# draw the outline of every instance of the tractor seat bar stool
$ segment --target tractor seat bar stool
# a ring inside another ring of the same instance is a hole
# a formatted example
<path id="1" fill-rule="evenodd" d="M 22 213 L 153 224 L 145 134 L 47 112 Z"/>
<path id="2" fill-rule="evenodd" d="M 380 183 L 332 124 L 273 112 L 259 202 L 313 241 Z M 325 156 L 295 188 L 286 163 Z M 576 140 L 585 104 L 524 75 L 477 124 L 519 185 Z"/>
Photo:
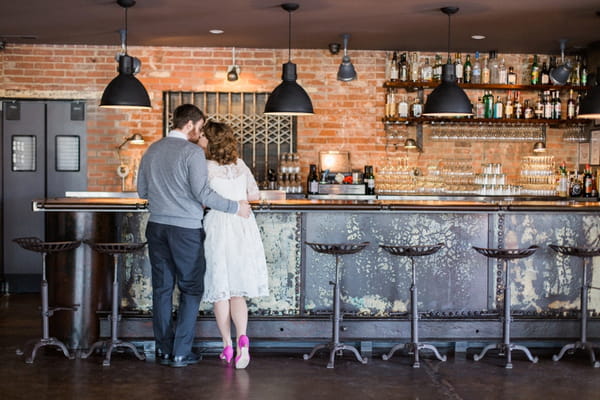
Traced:
<path id="1" fill-rule="evenodd" d="M 21 237 L 12 240 L 24 249 L 36 252 L 41 253 L 42 257 L 41 305 L 42 327 L 42 337 L 38 340 L 34 340 L 27 343 L 23 349 L 18 349 L 16 354 L 20 355 L 24 354 L 26 348 L 31 343 L 35 342 L 30 354 L 26 359 L 26 363 L 33 363 L 38 349 L 45 346 L 55 346 L 61 349 L 66 358 L 73 359 L 74 357 L 68 350 L 65 344 L 61 341 L 54 337 L 49 337 L 49 318 L 57 311 L 65 310 L 68 311 L 74 311 L 78 309 L 79 303 L 70 307 L 49 307 L 48 290 L 48 284 L 46 274 L 46 258 L 48 254 L 71 250 L 80 246 L 81 242 L 77 241 L 45 242 L 36 237 Z"/>
<path id="2" fill-rule="evenodd" d="M 410 289 L 411 343 L 402 343 L 394 345 L 387 354 L 382 355 L 382 360 L 389 360 L 398 349 L 405 348 L 410 356 L 412 355 L 413 368 L 420 368 L 419 351 L 425 349 L 431 350 L 439 361 L 446 361 L 446 356 L 440 354 L 436 347 L 432 345 L 419 342 L 418 325 L 419 316 L 418 311 L 416 276 L 416 272 L 414 262 L 414 257 L 431 255 L 439 251 L 446 244 L 442 243 L 433 245 L 416 245 L 412 246 L 390 245 L 384 245 L 380 244 L 379 247 L 391 254 L 397 256 L 405 256 L 410 258 L 412 274 L 412 281 Z"/>
<path id="3" fill-rule="evenodd" d="M 335 255 L 336 259 L 334 281 L 329 282 L 333 287 L 332 341 L 328 343 L 316 345 L 309 354 L 304 354 L 303 359 L 307 360 L 311 358 L 321 349 L 329 349 L 330 353 L 329 361 L 326 368 L 334 368 L 335 354 L 342 355 L 344 350 L 349 350 L 354 354 L 357 360 L 364 364 L 368 362 L 367 358 L 363 358 L 355 347 L 339 342 L 340 322 L 342 318 L 340 310 L 340 277 L 339 264 L 341 256 L 360 252 L 370 244 L 369 242 L 353 243 L 329 244 L 304 242 L 316 252 Z"/>
<path id="4" fill-rule="evenodd" d="M 581 310 L 580 319 L 580 339 L 574 343 L 567 344 L 562 347 L 558 355 L 553 355 L 553 361 L 559 361 L 567 351 L 571 354 L 580 349 L 587 351 L 590 357 L 593 368 L 600 368 L 600 362 L 596 360 L 593 343 L 587 342 L 588 297 L 588 290 L 593 287 L 587 283 L 587 268 L 590 264 L 591 258 L 600 255 L 600 247 L 591 247 L 587 248 L 564 246 L 550 244 L 549 247 L 561 254 L 568 256 L 580 257 L 582 260 L 582 281 L 580 303 Z"/>
<path id="5" fill-rule="evenodd" d="M 82 358 L 88 358 L 96 349 L 100 349 L 107 345 L 105 357 L 102 366 L 110 366 L 112 351 L 118 348 L 129 348 L 139 360 L 145 360 L 145 355 L 139 353 L 136 347 L 132 343 L 123 341 L 119 339 L 117 334 L 118 328 L 118 322 L 120 318 L 119 311 L 120 296 L 118 274 L 118 258 L 119 254 L 132 253 L 141 249 L 146 245 L 146 242 L 142 243 L 98 243 L 90 241 L 85 241 L 85 243 L 92 247 L 95 251 L 113 256 L 113 267 L 112 300 L 112 309 L 108 319 L 111 321 L 111 339 L 94 342 L 87 353 L 82 354 Z"/>
<path id="6" fill-rule="evenodd" d="M 505 275 L 504 280 L 504 285 L 502 289 L 504 298 L 504 310 L 502 343 L 492 344 L 485 346 L 479 355 L 474 355 L 475 362 L 481 360 L 490 349 L 498 349 L 500 356 L 506 355 L 506 363 L 505 368 L 512 369 L 512 357 L 511 352 L 514 350 L 521 350 L 533 364 L 538 362 L 538 357 L 533 356 L 527 347 L 515 344 L 510 342 L 511 306 L 511 290 L 510 285 L 509 260 L 514 259 L 526 258 L 534 254 L 539 247 L 534 245 L 527 248 L 521 249 L 482 248 L 473 246 L 474 250 L 489 258 L 494 258 L 502 260 Z"/>

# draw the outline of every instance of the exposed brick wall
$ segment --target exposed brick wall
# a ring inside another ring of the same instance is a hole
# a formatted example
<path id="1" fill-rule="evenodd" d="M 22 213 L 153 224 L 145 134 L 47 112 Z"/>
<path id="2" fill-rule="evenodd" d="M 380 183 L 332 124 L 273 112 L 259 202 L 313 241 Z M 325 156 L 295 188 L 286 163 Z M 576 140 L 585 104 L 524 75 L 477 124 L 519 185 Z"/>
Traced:
<path id="1" fill-rule="evenodd" d="M 116 74 L 115 54 L 118 50 L 117 46 L 8 45 L 0 54 L 0 68 L 2 75 L 0 94 L 3 98 L 52 99 L 83 99 L 87 101 L 89 190 L 118 191 L 121 183 L 115 171 L 119 163 L 115 148 L 131 133 L 140 133 L 151 143 L 162 135 L 162 92 L 170 90 L 195 91 L 270 91 L 280 82 L 281 66 L 288 58 L 288 50 L 258 49 L 236 49 L 237 61 L 241 68 L 240 80 L 228 83 L 225 78 L 227 66 L 231 64 L 231 48 L 129 47 L 129 54 L 142 60 L 142 70 L 138 76 L 149 92 L 153 107 L 151 111 L 124 111 L 101 109 L 97 106 L 104 87 Z M 358 80 L 351 82 L 336 81 L 336 73 L 341 57 L 325 50 L 292 50 L 292 59 L 298 66 L 298 80 L 311 96 L 316 115 L 298 118 L 298 146 L 304 175 L 310 163 L 317 163 L 319 150 L 349 150 L 354 168 L 360 170 L 364 164 L 383 165 L 386 158 L 407 154 L 402 147 L 386 146 L 386 137 L 381 119 L 384 112 L 385 51 L 351 51 L 352 60 L 358 72 Z M 408 152 L 410 163 L 425 170 L 443 158 L 471 156 L 476 172 L 482 162 L 501 162 L 509 175 L 516 176 L 520 157 L 531 153 L 532 143 L 452 142 L 432 141 L 426 127 L 423 153 Z M 557 161 L 566 160 L 570 169 L 575 164 L 577 145 L 561 142 L 562 130 L 548 129 L 547 144 Z M 532 55 L 506 55 L 507 65 L 514 65 L 521 78 L 531 61 Z M 122 157 L 131 164 L 140 157 L 146 147 L 128 144 L 122 151 Z M 414 128 L 409 128 L 407 134 L 414 137 Z M 478 93 L 470 93 L 473 102 Z M 533 98 L 536 94 L 530 93 L 525 98 Z"/>

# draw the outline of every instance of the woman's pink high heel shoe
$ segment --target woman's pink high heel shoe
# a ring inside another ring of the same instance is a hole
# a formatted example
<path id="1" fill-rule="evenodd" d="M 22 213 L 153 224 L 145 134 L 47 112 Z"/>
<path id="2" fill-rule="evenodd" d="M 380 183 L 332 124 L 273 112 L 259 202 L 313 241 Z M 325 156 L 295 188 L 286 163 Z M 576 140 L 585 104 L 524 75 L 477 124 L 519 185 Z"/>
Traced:
<path id="1" fill-rule="evenodd" d="M 223 350 L 219 356 L 220 359 L 224 361 L 228 364 L 230 364 L 233 357 L 234 352 L 232 346 L 226 346 Z"/>
<path id="2" fill-rule="evenodd" d="M 238 349 L 239 355 L 235 359 L 235 365 L 236 369 L 243 369 L 247 367 L 250 361 L 249 348 L 249 338 L 245 335 L 241 335 L 238 341 Z"/>

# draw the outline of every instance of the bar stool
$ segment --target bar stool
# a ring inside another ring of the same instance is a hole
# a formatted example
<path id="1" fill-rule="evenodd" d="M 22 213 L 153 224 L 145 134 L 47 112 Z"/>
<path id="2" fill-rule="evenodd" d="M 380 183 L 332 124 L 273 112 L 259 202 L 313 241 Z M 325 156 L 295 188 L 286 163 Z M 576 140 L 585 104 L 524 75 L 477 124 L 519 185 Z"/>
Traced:
<path id="1" fill-rule="evenodd" d="M 111 322 L 111 339 L 94 342 L 87 353 L 82 354 L 82 358 L 87 358 L 96 350 L 108 345 L 102 366 L 110 366 L 111 357 L 113 350 L 124 347 L 130 349 L 138 359 L 145 360 L 145 355 L 139 353 L 136 347 L 131 343 L 120 340 L 117 335 L 118 326 L 118 322 L 120 318 L 119 311 L 120 296 L 118 274 L 118 258 L 119 254 L 131 253 L 142 249 L 147 243 L 97 243 L 89 241 L 84 242 L 95 250 L 95 251 L 113 256 L 113 264 L 112 303 L 112 310 L 109 319 Z"/>
<path id="2" fill-rule="evenodd" d="M 585 350 L 589 353 L 592 364 L 594 368 L 600 368 L 600 362 L 596 360 L 594 349 L 594 344 L 587 342 L 587 329 L 588 307 L 588 289 L 593 288 L 587 282 L 587 269 L 592 257 L 600 255 L 600 247 L 583 248 L 577 247 L 562 246 L 550 244 L 549 247 L 561 254 L 568 256 L 580 257 L 582 260 L 582 280 L 580 304 L 581 309 L 580 320 L 580 337 L 579 341 L 564 345 L 561 349 L 558 355 L 553 355 L 553 361 L 559 361 L 567 351 L 572 354 L 579 349 Z"/>
<path id="3" fill-rule="evenodd" d="M 76 311 L 80 304 L 73 305 L 70 307 L 49 307 L 48 292 L 48 283 L 46 277 L 46 258 L 48 254 L 71 250 L 80 246 L 81 241 L 44 242 L 40 239 L 36 237 L 23 237 L 12 240 L 25 250 L 41 253 L 42 257 L 41 305 L 42 327 L 42 337 L 38 340 L 35 339 L 26 343 L 23 349 L 17 349 L 17 355 L 23 355 L 26 347 L 31 343 L 35 342 L 30 354 L 26 359 L 26 363 L 33 363 L 38 349 L 45 346 L 55 346 L 61 349 L 66 358 L 72 359 L 75 358 L 70 353 L 64 343 L 54 337 L 49 337 L 49 318 L 57 311 L 65 310 L 68 311 Z"/>
<path id="4" fill-rule="evenodd" d="M 504 301 L 503 343 L 491 344 L 484 347 L 480 354 L 473 355 L 476 362 L 482 359 L 489 350 L 494 348 L 498 349 L 500 357 L 506 354 L 507 360 L 505 368 L 512 369 L 512 363 L 511 352 L 514 350 L 521 350 L 533 364 L 538 362 L 538 357 L 533 357 L 528 348 L 522 345 L 518 345 L 510 342 L 511 304 L 510 276 L 508 260 L 524 258 L 532 256 L 539 247 L 534 245 L 524 249 L 496 249 L 473 247 L 479 253 L 489 258 L 494 258 L 502 260 L 505 273 L 504 285 L 503 289 Z"/>
<path id="5" fill-rule="evenodd" d="M 339 338 L 340 322 L 342 318 L 340 310 L 339 263 L 341 256 L 360 252 L 370 244 L 369 242 L 356 243 L 328 244 L 304 242 L 317 252 L 327 254 L 332 254 L 336 256 L 335 275 L 334 280 L 328 283 L 333 286 L 333 293 L 332 338 L 331 342 L 317 345 L 312 350 L 309 354 L 304 354 L 303 359 L 307 360 L 311 358 L 321 349 L 329 349 L 330 353 L 329 361 L 326 368 L 334 368 L 334 361 L 336 353 L 341 356 L 344 350 L 348 350 L 352 352 L 358 360 L 363 364 L 367 363 L 367 358 L 363 358 L 355 347 L 340 342 Z"/>
<path id="6" fill-rule="evenodd" d="M 435 245 L 417 245 L 413 246 L 385 245 L 380 244 L 379 247 L 391 254 L 397 256 L 405 256 L 410 257 L 412 274 L 412 283 L 410 287 L 411 294 L 410 298 L 411 342 L 407 343 L 402 343 L 394 345 L 387 354 L 382 355 L 382 360 L 389 360 L 398 349 L 405 348 L 410 356 L 412 353 L 413 368 L 420 368 L 419 351 L 423 349 L 427 349 L 431 350 L 439 361 L 446 361 L 446 356 L 440 354 L 436 347 L 430 344 L 420 343 L 418 333 L 418 321 L 419 319 L 417 297 L 416 272 L 414 262 L 414 257 L 431 255 L 439 251 L 444 245 L 444 243 L 439 243 Z"/>

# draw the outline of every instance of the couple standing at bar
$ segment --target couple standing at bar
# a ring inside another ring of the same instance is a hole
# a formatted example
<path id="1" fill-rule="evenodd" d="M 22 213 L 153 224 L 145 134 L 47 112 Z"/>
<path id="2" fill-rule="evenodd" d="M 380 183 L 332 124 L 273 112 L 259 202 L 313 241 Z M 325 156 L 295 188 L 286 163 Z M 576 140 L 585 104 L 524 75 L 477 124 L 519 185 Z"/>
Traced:
<path id="1" fill-rule="evenodd" d="M 264 251 L 257 226 L 248 201 L 258 199 L 259 191 L 251 172 L 238 156 L 237 141 L 231 129 L 225 124 L 208 121 L 200 109 L 188 103 L 176 108 L 173 114 L 173 130 L 165 137 L 149 146 L 140 163 L 138 178 L 138 195 L 148 200 L 150 213 L 146 233 L 152 270 L 153 306 L 153 327 L 156 344 L 156 358 L 163 365 L 182 367 L 199 362 L 200 356 L 192 351 L 197 314 L 201 300 L 213 303 L 216 322 L 223 339 L 223 349 L 219 357 L 230 365 L 234 361 L 236 368 L 245 368 L 250 361 L 249 342 L 246 332 L 248 315 L 245 297 L 268 296 L 267 273 Z M 180 292 L 179 305 L 176 321 L 172 318 L 172 296 L 176 284 Z M 235 356 L 231 336 L 231 320 L 235 326 L 237 350 Z M 210 209 L 204 218 L 204 208 Z"/>

